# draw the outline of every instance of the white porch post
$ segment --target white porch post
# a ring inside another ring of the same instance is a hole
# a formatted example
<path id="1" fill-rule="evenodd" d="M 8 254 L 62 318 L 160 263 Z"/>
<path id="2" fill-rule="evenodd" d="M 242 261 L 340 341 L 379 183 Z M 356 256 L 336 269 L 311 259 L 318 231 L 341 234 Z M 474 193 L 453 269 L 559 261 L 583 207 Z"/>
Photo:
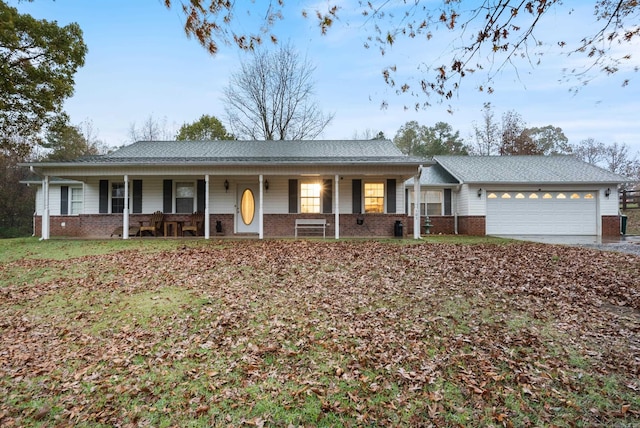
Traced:
<path id="1" fill-rule="evenodd" d="M 340 215 L 339 208 L 340 204 L 339 197 L 339 175 L 335 175 L 334 181 L 335 193 L 335 198 L 334 196 L 335 202 L 334 201 L 335 206 L 335 210 L 334 208 L 335 214 L 334 224 L 335 226 L 335 239 L 339 239 L 340 235 L 339 230 L 339 213 Z"/>
<path id="2" fill-rule="evenodd" d="M 264 212 L 263 208 L 264 190 L 264 178 L 261 173 L 259 176 L 259 216 L 258 220 L 259 230 L 259 239 L 264 239 L 264 227 L 263 218 Z"/>
<path id="3" fill-rule="evenodd" d="M 209 177 L 208 173 L 205 177 L 205 205 L 204 228 L 204 238 L 209 240 L 210 236 L 210 224 L 209 193 Z"/>
<path id="4" fill-rule="evenodd" d="M 414 196 L 413 200 L 414 206 L 414 239 L 421 239 L 420 232 L 420 179 L 422 170 L 422 166 L 420 166 L 418 172 L 414 178 Z"/>
<path id="5" fill-rule="evenodd" d="M 45 176 L 43 180 L 43 209 L 41 229 L 41 240 L 45 240 L 49 239 L 50 235 L 49 227 L 50 227 L 49 199 L 49 176 Z"/>
<path id="6" fill-rule="evenodd" d="M 125 240 L 129 238 L 129 186 L 128 175 L 124 175 L 124 198 L 123 221 L 123 225 L 122 238 Z"/>

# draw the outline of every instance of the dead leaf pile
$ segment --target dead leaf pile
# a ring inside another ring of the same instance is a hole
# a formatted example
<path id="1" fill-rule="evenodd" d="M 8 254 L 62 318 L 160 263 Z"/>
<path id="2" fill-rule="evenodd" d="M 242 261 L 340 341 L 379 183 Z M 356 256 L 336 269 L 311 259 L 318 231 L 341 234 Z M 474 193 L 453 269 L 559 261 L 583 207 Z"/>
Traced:
<path id="1" fill-rule="evenodd" d="M 181 425 L 198 420 L 201 425 L 258 426 L 337 425 L 479 426 L 601 425 L 640 424 L 640 259 L 631 255 L 541 244 L 481 245 L 426 244 L 402 245 L 373 242 L 251 241 L 214 246 L 206 244 L 157 253 L 130 251 L 63 261 L 22 260 L 0 267 L 0 355 L 0 426 L 92 424 L 110 426 Z"/>

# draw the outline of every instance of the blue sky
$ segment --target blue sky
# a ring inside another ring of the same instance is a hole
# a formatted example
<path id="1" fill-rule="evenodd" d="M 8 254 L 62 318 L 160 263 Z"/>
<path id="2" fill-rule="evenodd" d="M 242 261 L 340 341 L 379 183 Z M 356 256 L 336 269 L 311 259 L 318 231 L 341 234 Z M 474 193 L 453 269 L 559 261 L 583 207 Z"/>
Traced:
<path id="1" fill-rule="evenodd" d="M 391 139 L 403 124 L 412 119 L 428 127 L 439 121 L 450 123 L 468 143 L 472 141 L 473 121 L 481 122 L 483 102 L 492 102 L 497 121 L 505 111 L 514 110 L 522 116 L 529 127 L 551 125 L 561 127 L 572 144 L 590 137 L 606 143 L 626 143 L 634 152 L 640 152 L 640 96 L 638 74 L 632 71 L 633 66 L 640 66 L 640 59 L 633 58 L 627 70 L 610 77 L 599 75 L 575 95 L 569 90 L 575 83 L 562 83 L 562 68 L 581 64 L 579 58 L 554 55 L 558 48 L 550 43 L 540 65 L 533 66 L 525 61 L 517 63 L 517 69 L 508 65 L 493 76 L 496 93 L 479 93 L 475 87 L 481 82 L 474 77 L 462 82 L 462 89 L 449 102 L 418 111 L 404 109 L 415 100 L 398 96 L 382 80 L 382 70 L 389 65 L 397 65 L 399 77 L 407 76 L 409 84 L 415 84 L 420 76 L 418 66 L 437 64 L 452 42 L 437 34 L 433 41 L 399 41 L 383 57 L 374 49 L 363 49 L 367 33 L 347 7 L 341 13 L 342 20 L 334 25 L 326 36 L 320 36 L 314 20 L 300 18 L 301 3 L 313 12 L 314 2 L 293 2 L 285 12 L 285 18 L 276 28 L 281 40 L 288 41 L 315 65 L 316 99 L 324 111 L 336 114 L 334 119 L 321 137 L 327 139 L 349 139 L 365 130 L 382 131 Z M 151 115 L 176 132 L 181 124 L 195 121 L 203 114 L 214 115 L 226 123 L 221 94 L 231 74 L 246 55 L 231 47 L 222 46 L 216 57 L 210 56 L 197 42 L 186 37 L 183 28 L 184 19 L 178 7 L 168 11 L 160 0 L 36 0 L 32 2 L 10 2 L 21 11 L 62 24 L 77 22 L 82 27 L 89 50 L 84 67 L 77 73 L 75 95 L 64 104 L 74 124 L 91 119 L 99 138 L 111 146 L 129 143 L 129 129 L 133 123 L 140 125 Z M 579 18 L 567 23 L 563 13 L 551 14 L 537 34 L 552 34 L 554 38 L 542 42 L 553 42 L 564 33 L 567 39 L 581 32 L 572 22 L 593 27 L 592 10 L 581 10 L 582 2 L 573 2 L 577 5 L 573 15 Z M 627 76 L 631 83 L 624 89 L 621 84 Z M 389 104 L 386 109 L 379 108 L 383 100 Z"/>

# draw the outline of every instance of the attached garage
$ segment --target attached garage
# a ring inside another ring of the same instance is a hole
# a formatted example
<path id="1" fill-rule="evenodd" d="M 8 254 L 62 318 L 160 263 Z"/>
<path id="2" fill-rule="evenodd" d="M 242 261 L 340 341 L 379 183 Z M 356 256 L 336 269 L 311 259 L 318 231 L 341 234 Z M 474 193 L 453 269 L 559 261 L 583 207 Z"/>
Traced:
<path id="1" fill-rule="evenodd" d="M 433 158 L 436 163 L 420 176 L 421 191 L 451 191 L 451 210 L 439 216 L 429 215 L 430 233 L 454 233 L 474 235 L 557 235 L 608 236 L 620 236 L 620 219 L 617 192 L 619 184 L 629 182 L 627 178 L 582 161 L 572 156 L 555 155 L 551 156 L 437 156 Z M 407 182 L 408 201 L 412 201 L 413 182 Z"/>
<path id="2" fill-rule="evenodd" d="M 596 196 L 595 192 L 573 191 L 539 192 L 523 191 L 487 191 L 486 233 L 492 235 L 530 235 L 534 234 L 557 235 L 596 235 L 598 227 Z"/>

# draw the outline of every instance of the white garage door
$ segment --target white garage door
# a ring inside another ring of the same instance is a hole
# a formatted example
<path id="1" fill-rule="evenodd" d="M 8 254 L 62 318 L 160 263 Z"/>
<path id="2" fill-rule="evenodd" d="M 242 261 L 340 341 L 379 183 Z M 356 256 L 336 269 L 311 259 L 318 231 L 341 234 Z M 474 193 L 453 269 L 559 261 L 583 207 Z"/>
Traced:
<path id="1" fill-rule="evenodd" d="M 597 235 L 596 197 L 594 192 L 573 192 L 569 191 L 547 192 L 501 191 L 487 191 L 487 200 L 486 233 L 492 235 Z"/>

